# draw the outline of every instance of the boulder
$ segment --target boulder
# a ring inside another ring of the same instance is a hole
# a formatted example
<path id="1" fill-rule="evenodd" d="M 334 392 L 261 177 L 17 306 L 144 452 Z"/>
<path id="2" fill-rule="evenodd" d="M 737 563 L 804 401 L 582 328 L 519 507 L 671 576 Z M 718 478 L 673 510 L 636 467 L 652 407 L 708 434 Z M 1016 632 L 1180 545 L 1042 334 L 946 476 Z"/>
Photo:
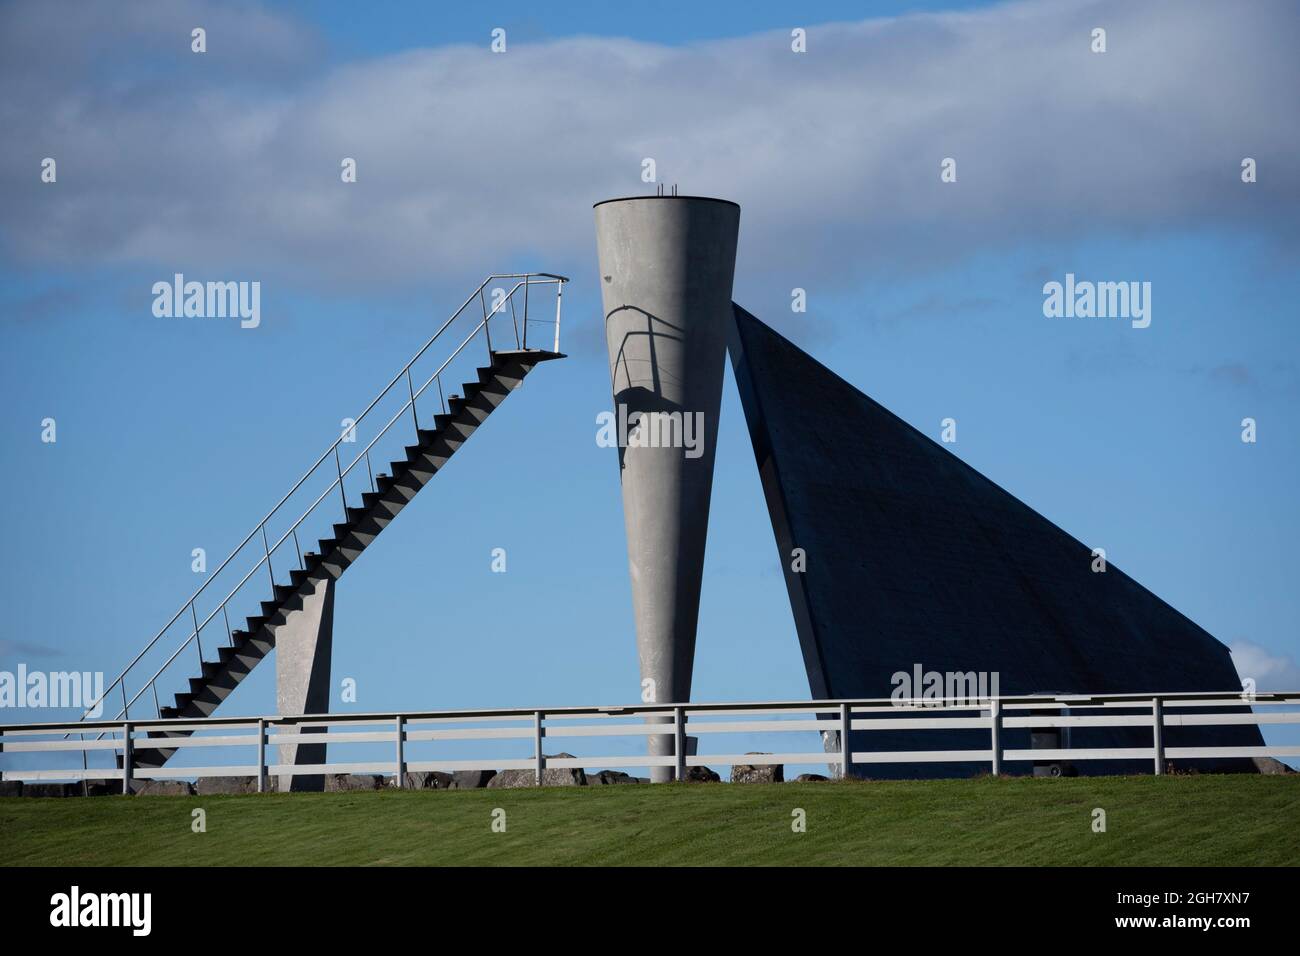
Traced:
<path id="1" fill-rule="evenodd" d="M 782 764 L 738 764 L 733 766 L 730 779 L 732 783 L 779 783 L 784 782 L 784 769 Z M 747 755 L 767 755 L 761 752 L 747 752 Z"/>
<path id="2" fill-rule="evenodd" d="M 700 766 L 689 766 L 686 770 L 685 780 L 682 782 L 691 783 L 712 783 L 721 782 L 720 776 L 708 767 Z"/>
<path id="3" fill-rule="evenodd" d="M 496 776 L 496 771 L 486 770 L 468 770 L 454 772 L 448 789 L 477 789 L 486 787 L 490 781 Z"/>
<path id="4" fill-rule="evenodd" d="M 81 783 L 25 783 L 22 788 L 22 795 L 26 797 L 45 798 L 62 798 L 80 796 L 82 792 Z"/>
<path id="5" fill-rule="evenodd" d="M 23 795 L 23 781 L 0 781 L 0 797 L 19 797 Z"/>
<path id="6" fill-rule="evenodd" d="M 1293 774 L 1298 772 L 1286 764 L 1272 757 L 1254 757 L 1253 761 L 1258 773 L 1269 775 L 1278 775 Z"/>
<path id="7" fill-rule="evenodd" d="M 136 796 L 194 796 L 194 788 L 189 782 L 176 780 L 141 780 L 133 791 Z"/>
<path id="8" fill-rule="evenodd" d="M 793 782 L 826 782 L 830 779 L 823 775 L 812 773 L 804 773 L 796 777 Z"/>
<path id="9" fill-rule="evenodd" d="M 536 773 L 533 769 L 500 771 L 486 783 L 488 788 L 515 788 L 536 786 Z M 580 768 L 546 768 L 543 772 L 542 786 L 586 786 L 587 782 L 585 771 Z M 548 759 L 568 758 L 573 760 L 573 754 L 560 753 L 553 755 L 543 755 Z"/>
<path id="10" fill-rule="evenodd" d="M 326 776 L 325 783 L 325 792 L 342 792 L 379 790 L 383 785 L 383 776 L 364 774 L 331 774 Z"/>
<path id="11" fill-rule="evenodd" d="M 122 796 L 122 784 L 121 780 L 97 779 L 89 779 L 84 782 L 84 787 L 79 786 L 80 792 L 87 796 L 93 797 L 110 796 Z"/>
<path id="12" fill-rule="evenodd" d="M 195 787 L 197 795 L 201 796 L 218 795 L 235 795 L 257 793 L 257 778 L 253 776 L 218 776 L 216 777 L 202 777 L 198 779 Z M 268 786 L 273 778 L 268 776 L 267 780 Z"/>
<path id="13" fill-rule="evenodd" d="M 637 784 L 640 780 L 624 772 L 609 770 L 603 770 L 593 774 L 588 774 L 586 778 L 588 786 L 626 784 Z"/>
<path id="14" fill-rule="evenodd" d="M 404 789 L 418 790 L 423 789 L 449 789 L 454 779 L 451 774 L 436 771 L 430 772 L 420 771 L 406 773 L 403 780 Z"/>

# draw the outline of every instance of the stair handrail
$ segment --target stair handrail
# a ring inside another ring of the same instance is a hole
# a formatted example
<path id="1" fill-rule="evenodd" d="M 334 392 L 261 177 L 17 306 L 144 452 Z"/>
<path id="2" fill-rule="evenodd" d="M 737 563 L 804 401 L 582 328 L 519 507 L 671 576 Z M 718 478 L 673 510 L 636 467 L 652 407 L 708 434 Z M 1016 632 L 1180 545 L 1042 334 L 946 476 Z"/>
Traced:
<path id="1" fill-rule="evenodd" d="M 104 702 L 114 688 L 121 686 L 124 706 L 117 717 L 129 714 L 129 707 L 154 685 L 159 676 L 229 602 L 248 580 L 315 510 L 370 449 L 415 402 L 450 363 L 505 305 L 521 288 L 525 289 L 525 343 L 527 320 L 527 288 L 535 284 L 555 284 L 557 291 L 555 346 L 558 350 L 561 295 L 568 277 L 545 272 L 491 274 L 487 276 L 390 381 L 275 505 L 180 607 L 174 615 L 103 691 L 77 721 L 83 721 Z M 199 624 L 193 605 L 212 582 L 266 525 L 292 496 L 338 448 L 360 423 L 443 334 L 485 290 L 490 282 L 505 279 L 520 279 L 489 313 L 484 303 L 484 317 L 417 392 L 412 389 L 410 398 L 345 469 L 340 468 L 338 476 L 297 521 L 267 551 L 217 606 Z M 187 608 L 195 618 L 195 628 L 180 646 L 130 700 L 126 700 L 125 677 L 181 617 Z"/>

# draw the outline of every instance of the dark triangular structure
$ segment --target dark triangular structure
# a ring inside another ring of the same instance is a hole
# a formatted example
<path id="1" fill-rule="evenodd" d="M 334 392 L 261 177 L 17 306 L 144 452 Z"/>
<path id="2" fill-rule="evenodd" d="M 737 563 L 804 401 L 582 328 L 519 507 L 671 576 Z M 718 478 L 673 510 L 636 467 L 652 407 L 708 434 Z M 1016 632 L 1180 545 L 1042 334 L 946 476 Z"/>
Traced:
<path id="1" fill-rule="evenodd" d="M 813 359 L 737 305 L 730 352 L 778 546 L 813 696 L 818 699 L 890 697 L 896 671 L 997 672 L 1002 695 L 1049 693 L 1219 692 L 1239 689 L 1240 681 L 1225 645 L 1113 566 L 1094 573 L 1091 550 Z M 922 746 L 917 734 L 854 733 L 853 750 L 954 749 L 979 746 L 978 731 L 937 732 Z M 1167 746 L 1263 745 L 1256 726 L 1169 729 Z M 1150 732 L 1090 729 L 1077 735 L 1071 746 L 1150 746 Z M 952 776 L 954 766 L 890 764 L 856 768 L 861 776 Z M 1249 759 L 1193 761 L 1201 769 L 1254 769 Z M 1134 764 L 1080 763 L 1080 772 L 1124 772 Z M 792 572 L 791 552 L 798 547 L 806 553 L 806 571 Z M 1027 730 L 1007 737 L 1007 747 L 1029 747 Z"/>

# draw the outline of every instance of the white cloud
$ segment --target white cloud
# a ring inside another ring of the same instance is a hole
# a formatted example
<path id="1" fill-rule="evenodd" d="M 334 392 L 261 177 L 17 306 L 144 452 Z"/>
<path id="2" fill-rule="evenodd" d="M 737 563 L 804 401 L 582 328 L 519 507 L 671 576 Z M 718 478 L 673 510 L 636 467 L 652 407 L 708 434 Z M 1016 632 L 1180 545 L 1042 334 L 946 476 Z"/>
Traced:
<path id="1" fill-rule="evenodd" d="M 810 28 L 808 54 L 793 55 L 785 32 L 677 47 L 587 36 L 511 47 L 507 55 L 461 44 L 315 68 L 312 30 L 252 7 L 152 4 L 124 16 L 116 5 L 15 4 L 0 12 L 0 85 L 11 93 L 0 105 L 7 141 L 0 163 L 6 253 L 24 262 L 58 266 L 134 263 L 226 274 L 255 265 L 312 283 L 427 282 L 432 275 L 475 276 L 521 256 L 540 268 L 591 268 L 592 202 L 650 190 L 639 179 L 641 158 L 655 157 L 662 181 L 743 204 L 740 276 L 856 281 L 878 269 L 923 268 L 988 247 L 1098 233 L 1244 227 L 1288 243 L 1295 240 L 1297 189 L 1288 165 L 1300 151 L 1292 97 L 1300 85 L 1300 19 L 1290 3 L 1088 2 L 1007 4 L 983 12 L 916 16 Z M 1261 182 L 1247 188 L 1238 181 L 1238 162 L 1247 154 L 1259 160 Z M 189 24 L 207 24 L 209 54 L 188 53 Z M 38 183 L 40 158 L 59 159 L 58 185 Z M 359 183 L 341 184 L 338 163 L 347 155 L 359 161 Z M 1108 30 L 1109 53 L 1091 54 L 1088 33 L 1099 24 Z M 939 161 L 950 155 L 958 160 L 958 184 L 939 183 Z"/>
<path id="2" fill-rule="evenodd" d="M 1241 679 L 1254 679 L 1257 691 L 1291 691 L 1300 690 L 1300 666 L 1290 656 L 1275 654 L 1265 648 L 1247 641 L 1238 641 L 1230 645 L 1234 663 Z"/>

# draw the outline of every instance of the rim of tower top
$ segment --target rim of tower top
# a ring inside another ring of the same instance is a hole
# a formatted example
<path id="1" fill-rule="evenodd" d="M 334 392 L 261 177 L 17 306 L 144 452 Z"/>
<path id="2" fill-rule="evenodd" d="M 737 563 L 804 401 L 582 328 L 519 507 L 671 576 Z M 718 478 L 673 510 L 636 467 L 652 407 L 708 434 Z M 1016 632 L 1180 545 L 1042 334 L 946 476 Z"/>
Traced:
<path id="1" fill-rule="evenodd" d="M 652 195 L 648 196 L 631 196 L 606 199 L 593 204 L 593 208 L 610 203 L 640 200 L 688 200 L 714 202 L 733 206 L 740 208 L 738 203 L 733 201 L 714 197 L 702 196 L 674 195 Z"/>

